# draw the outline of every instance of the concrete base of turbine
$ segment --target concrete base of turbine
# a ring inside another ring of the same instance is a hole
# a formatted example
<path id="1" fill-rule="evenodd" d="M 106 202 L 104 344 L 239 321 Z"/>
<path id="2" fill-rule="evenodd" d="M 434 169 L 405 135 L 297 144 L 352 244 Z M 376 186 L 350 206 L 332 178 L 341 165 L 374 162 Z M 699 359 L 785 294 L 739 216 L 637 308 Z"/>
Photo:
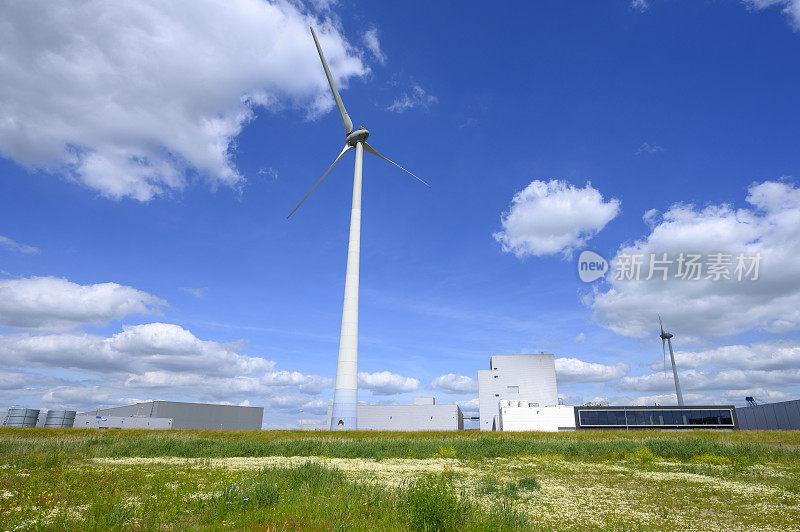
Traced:
<path id="1" fill-rule="evenodd" d="M 335 391 L 332 415 L 330 428 L 332 431 L 341 430 L 357 430 L 357 390 L 353 389 L 340 389 Z"/>

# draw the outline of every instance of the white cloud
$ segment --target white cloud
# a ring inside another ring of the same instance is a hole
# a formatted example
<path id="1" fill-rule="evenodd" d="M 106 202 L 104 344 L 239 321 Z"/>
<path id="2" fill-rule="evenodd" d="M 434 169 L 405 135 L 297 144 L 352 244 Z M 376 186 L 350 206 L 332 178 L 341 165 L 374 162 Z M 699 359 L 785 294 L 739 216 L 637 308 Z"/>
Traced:
<path id="1" fill-rule="evenodd" d="M 744 403 L 746 397 L 753 397 L 759 403 L 785 401 L 800 398 L 800 392 L 796 391 L 794 393 L 790 393 L 758 387 L 748 387 L 748 388 L 733 390 L 728 390 L 723 393 L 725 400 L 732 403 Z"/>
<path id="2" fill-rule="evenodd" d="M 77 334 L 72 333 L 35 336 L 26 334 L 0 335 L 0 364 L 8 366 L 36 366 L 67 369 L 81 369 L 97 373 L 120 372 L 142 373 L 161 370 L 171 372 L 206 373 L 211 375 L 228 376 L 263 373 L 272 370 L 274 363 L 258 357 L 253 357 L 236 353 L 229 345 L 207 340 L 200 340 L 189 331 L 177 325 L 161 323 L 151 323 L 137 326 L 124 326 L 123 331 L 108 338 L 83 333 Z"/>
<path id="3" fill-rule="evenodd" d="M 723 346 L 696 352 L 688 351 L 678 351 L 675 354 L 677 368 L 688 368 L 692 369 L 705 366 L 714 366 L 743 369 L 772 370 L 790 369 L 800 367 L 800 345 L 786 341 L 768 341 L 755 344 L 751 346 L 741 345 Z M 650 367 L 654 370 L 660 370 L 663 366 L 663 361 L 656 361 Z"/>
<path id="4" fill-rule="evenodd" d="M 273 409 L 285 412 L 310 414 L 321 415 L 326 414 L 327 408 L 331 401 L 323 398 L 318 398 L 308 399 L 310 398 L 294 395 L 276 395 L 267 397 L 264 402 L 265 411 Z"/>
<path id="5" fill-rule="evenodd" d="M 413 83 L 410 91 L 406 91 L 399 97 L 394 100 L 387 110 L 401 114 L 412 109 L 420 107 L 427 109 L 433 104 L 438 103 L 438 98 L 428 93 L 417 83 Z"/>
<path id="6" fill-rule="evenodd" d="M 779 7 L 783 13 L 789 17 L 792 28 L 796 31 L 800 31 L 800 0 L 743 0 L 746 5 L 752 9 L 761 10 L 773 7 Z"/>
<path id="7" fill-rule="evenodd" d="M 585 334 L 582 332 L 576 336 L 573 340 L 574 343 L 581 344 L 585 343 L 586 337 L 585 339 Z"/>
<path id="8" fill-rule="evenodd" d="M 0 396 L 13 398 L 38 391 L 31 383 L 48 383 L 47 391 L 41 399 L 45 403 L 67 408 L 86 409 L 123 404 L 152 399 L 171 399 L 232 404 L 244 401 L 269 405 L 283 401 L 297 405 L 308 405 L 307 411 L 318 412 L 320 398 L 309 398 L 332 385 L 333 379 L 291 371 L 276 371 L 272 361 L 235 352 L 233 345 L 198 339 L 190 332 L 176 325 L 156 323 L 131 327 L 109 338 L 83 334 L 66 334 L 41 336 L 19 335 L 0 335 L 0 366 L 3 370 L 0 380 Z M 78 372 L 78 380 L 55 380 L 22 372 L 8 371 L 9 367 L 64 369 Z"/>
<path id="9" fill-rule="evenodd" d="M 11 390 L 23 388 L 29 386 L 35 382 L 27 375 L 23 373 L 4 371 L 0 373 L 0 390 Z"/>
<path id="10" fill-rule="evenodd" d="M 438 377 L 432 381 L 430 387 L 435 390 L 450 394 L 459 394 L 476 393 L 478 390 L 478 385 L 476 380 L 467 376 L 449 373 Z"/>
<path id="11" fill-rule="evenodd" d="M 268 386 L 296 386 L 300 392 L 307 394 L 314 395 L 318 394 L 324 389 L 329 387 L 333 384 L 333 380 L 329 378 L 313 375 L 306 375 L 299 372 L 280 371 L 278 372 L 272 372 L 267 374 L 261 378 L 261 383 Z"/>
<path id="12" fill-rule="evenodd" d="M 205 287 L 194 288 L 188 287 L 183 287 L 179 289 L 184 292 L 188 293 L 201 300 L 206 294 L 209 288 Z"/>
<path id="13" fill-rule="evenodd" d="M 32 254 L 39 253 L 39 249 L 35 247 L 18 243 L 12 239 L 8 237 L 0 235 L 0 247 L 4 247 L 11 250 L 26 254 Z"/>
<path id="14" fill-rule="evenodd" d="M 479 398 L 474 398 L 467 401 L 457 401 L 457 405 L 466 413 L 477 413 L 479 409 Z"/>
<path id="15" fill-rule="evenodd" d="M 233 397 L 270 395 L 275 394 L 277 390 L 297 396 L 294 392 L 298 391 L 306 395 L 316 395 L 333 384 L 332 379 L 314 375 L 306 375 L 299 372 L 276 371 L 268 371 L 262 375 L 236 375 L 222 378 L 211 372 L 204 374 L 169 371 L 149 371 L 143 373 L 130 375 L 125 381 L 125 387 L 140 389 L 158 389 L 166 392 L 201 393 L 216 400 Z M 267 367 L 272 367 L 273 363 L 268 361 Z"/>
<path id="16" fill-rule="evenodd" d="M 576 248 L 581 247 L 619 213 L 620 201 L 615 198 L 605 202 L 600 192 L 587 183 L 584 188 L 578 188 L 564 181 L 556 180 L 545 181 L 534 180 L 523 190 L 514 195 L 509 211 L 501 215 L 502 231 L 494 234 L 494 238 L 502 244 L 503 251 L 513 253 L 520 258 L 561 253 L 568 258 Z"/>
<path id="17" fill-rule="evenodd" d="M 657 404 L 664 406 L 671 405 L 677 405 L 677 396 L 673 393 L 668 393 L 664 394 L 658 394 L 622 399 L 618 398 L 611 404 L 620 404 L 638 406 L 651 406 Z M 712 396 L 699 393 L 683 393 L 684 403 L 692 405 L 714 405 L 731 404 L 731 400 L 718 396 Z M 738 402 L 743 402 L 743 396 Z"/>
<path id="18" fill-rule="evenodd" d="M 358 387 L 370 390 L 373 394 L 380 395 L 389 395 L 414 391 L 420 387 L 420 381 L 414 378 L 400 376 L 387 371 L 370 373 L 362 372 L 358 373 Z"/>
<path id="19" fill-rule="evenodd" d="M 636 150 L 636 155 L 640 155 L 644 153 L 652 154 L 662 152 L 664 151 L 663 147 L 656 145 L 652 145 L 646 142 L 645 142 Z"/>
<path id="20" fill-rule="evenodd" d="M 647 10 L 649 6 L 647 0 L 632 0 L 631 3 L 631 7 L 640 11 L 643 12 Z"/>
<path id="21" fill-rule="evenodd" d="M 623 363 L 619 363 L 614 365 L 605 365 L 597 363 L 592 363 L 573 358 L 557 358 L 555 362 L 557 378 L 559 382 L 579 382 L 583 383 L 596 382 L 605 382 L 618 379 L 628 374 L 629 370 L 629 366 Z"/>
<path id="22" fill-rule="evenodd" d="M 666 328 L 679 338 L 690 339 L 694 336 L 728 336 L 754 330 L 782 333 L 800 329 L 800 231 L 800 190 L 788 183 L 767 181 L 749 186 L 746 200 L 750 207 L 737 209 L 725 204 L 697 208 L 692 205 L 675 204 L 658 219 L 653 215 L 649 235 L 631 244 L 622 246 L 612 261 L 612 273 L 607 277 L 610 286 L 605 292 L 597 288 L 584 299 L 594 312 L 593 320 L 618 334 L 640 338 L 657 335 L 657 313 L 661 314 Z M 676 279 L 677 263 L 670 264 L 666 282 L 658 272 L 648 281 L 644 280 L 649 273 L 650 255 L 662 258 L 665 252 L 669 259 L 676 260 L 681 253 L 709 254 L 722 253 L 732 255 L 731 280 L 716 280 L 703 278 L 695 281 Z M 616 280 L 614 274 L 620 255 L 644 256 L 641 280 Z M 737 280 L 734 274 L 737 255 L 752 256 L 761 253 L 758 280 Z"/>
<path id="23" fill-rule="evenodd" d="M 42 402 L 50 408 L 56 408 L 75 409 L 79 411 L 84 411 L 92 409 L 127 405 L 145 401 L 146 399 L 131 397 L 121 397 L 113 390 L 100 386 L 89 385 L 85 386 L 59 386 L 47 391 L 41 398 Z"/>
<path id="24" fill-rule="evenodd" d="M 777 370 L 751 370 L 727 369 L 719 371 L 709 370 L 685 370 L 679 373 L 681 387 L 686 390 L 702 390 L 702 392 L 754 388 L 763 387 L 771 388 L 796 385 L 800 384 L 800 368 Z M 674 390 L 674 380 L 671 372 L 665 373 L 661 372 L 642 376 L 630 377 L 625 377 L 619 382 L 618 387 L 623 390 L 644 391 L 657 391 Z"/>
<path id="25" fill-rule="evenodd" d="M 273 111 L 287 107 L 303 109 L 310 117 L 332 108 L 332 99 L 307 27 L 314 25 L 340 89 L 347 87 L 347 80 L 369 71 L 331 22 L 321 23 L 290 2 L 196 0 L 117 2 L 90 0 L 77 5 L 67 0 L 50 1 L 45 10 L 33 2 L 3 2 L 0 7 L 0 154 L 27 167 L 62 174 L 110 198 L 132 197 L 143 202 L 168 191 L 183 189 L 194 174 L 212 185 L 240 186 L 244 179 L 231 160 L 236 138 L 259 106 Z"/>
<path id="26" fill-rule="evenodd" d="M 105 283 L 89 285 L 79 285 L 62 278 L 48 277 L 31 277 L 22 279 L 0 280 L 0 326 L 13 328 L 46 331 L 64 331 L 83 325 L 103 325 L 112 320 L 118 320 L 133 314 L 155 314 L 166 302 L 154 296 L 134 288 L 113 283 Z"/>
<path id="27" fill-rule="evenodd" d="M 380 43 L 378 36 L 378 31 L 376 27 L 372 27 L 363 34 L 362 39 L 364 44 L 374 57 L 381 65 L 385 65 L 387 58 L 385 53 L 381 50 Z"/>

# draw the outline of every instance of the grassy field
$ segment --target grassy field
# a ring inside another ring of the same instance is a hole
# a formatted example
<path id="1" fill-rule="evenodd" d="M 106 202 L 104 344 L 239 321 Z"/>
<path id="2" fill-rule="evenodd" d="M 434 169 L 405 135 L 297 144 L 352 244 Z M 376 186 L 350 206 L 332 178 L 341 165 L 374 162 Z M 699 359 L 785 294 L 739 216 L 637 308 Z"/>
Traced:
<path id="1" fill-rule="evenodd" d="M 467 433 L 355 433 L 60 430 L 0 428 L 0 530 L 212 529 L 273 530 L 568 530 L 572 529 L 655 530 L 800 530 L 800 432 L 677 432 Z"/>

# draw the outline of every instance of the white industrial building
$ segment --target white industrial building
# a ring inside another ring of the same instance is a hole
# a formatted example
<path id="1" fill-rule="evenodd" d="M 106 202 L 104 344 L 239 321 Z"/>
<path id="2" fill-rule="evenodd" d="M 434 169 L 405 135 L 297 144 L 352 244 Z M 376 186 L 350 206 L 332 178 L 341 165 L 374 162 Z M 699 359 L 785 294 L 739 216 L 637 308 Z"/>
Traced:
<path id="1" fill-rule="evenodd" d="M 458 431 L 464 428 L 463 414 L 458 405 L 450 404 L 436 404 L 434 397 L 417 397 L 413 405 L 357 405 L 357 418 L 358 430 L 413 431 Z M 325 424 L 302 424 L 301 429 L 306 430 L 329 430 L 333 407 L 329 405 Z"/>
<path id="2" fill-rule="evenodd" d="M 499 404 L 499 425 L 498 430 L 513 432 L 522 431 L 533 431 L 554 432 L 575 430 L 576 426 L 574 406 L 561 405 L 540 407 L 531 405 L 528 401 L 502 400 Z"/>
<path id="3" fill-rule="evenodd" d="M 521 401 L 532 407 L 548 407 L 557 406 L 558 402 L 554 354 L 521 354 L 519 355 L 495 355 L 490 357 L 490 370 L 478 370 L 479 400 L 479 426 L 482 431 L 500 430 L 500 410 L 499 406 L 501 401 L 517 401 L 516 406 Z M 520 430 L 536 430 L 534 429 L 516 429 Z"/>

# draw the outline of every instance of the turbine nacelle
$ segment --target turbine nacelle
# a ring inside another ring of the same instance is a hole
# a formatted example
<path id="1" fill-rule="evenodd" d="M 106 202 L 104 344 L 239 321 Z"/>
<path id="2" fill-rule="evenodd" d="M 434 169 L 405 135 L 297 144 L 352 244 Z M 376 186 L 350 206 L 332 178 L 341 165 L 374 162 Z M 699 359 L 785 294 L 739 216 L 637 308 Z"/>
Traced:
<path id="1" fill-rule="evenodd" d="M 354 131 L 347 135 L 346 139 L 346 143 L 348 146 L 355 147 L 358 142 L 365 142 L 369 135 L 369 131 L 362 127 Z"/>

